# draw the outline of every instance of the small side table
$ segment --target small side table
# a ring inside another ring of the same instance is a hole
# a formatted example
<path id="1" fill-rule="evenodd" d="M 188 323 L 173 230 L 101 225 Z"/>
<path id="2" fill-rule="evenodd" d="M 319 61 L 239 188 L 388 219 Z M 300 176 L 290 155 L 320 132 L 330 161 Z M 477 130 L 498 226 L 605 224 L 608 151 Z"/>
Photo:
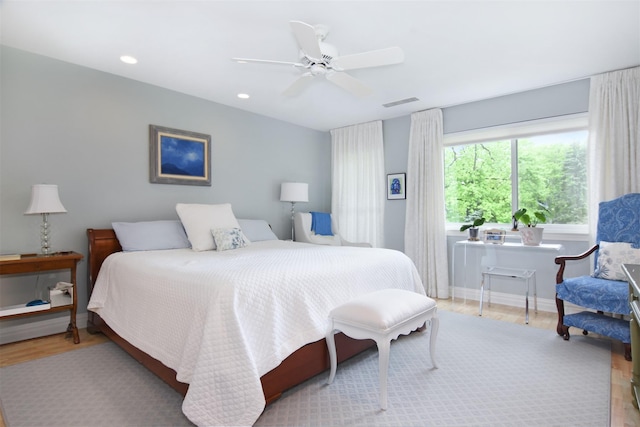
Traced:
<path id="1" fill-rule="evenodd" d="M 22 254 L 19 259 L 12 260 L 0 261 L 0 275 L 23 274 L 38 274 L 44 271 L 69 270 L 70 274 L 70 283 L 73 285 L 72 290 L 72 303 L 48 308 L 43 310 L 15 313 L 12 311 L 6 311 L 4 315 L 0 308 L 0 320 L 69 310 L 70 314 L 70 322 L 67 329 L 73 336 L 73 342 L 77 345 L 80 341 L 78 330 L 76 323 L 77 303 L 77 288 L 76 275 L 77 265 L 84 255 L 74 252 L 60 252 L 49 255 L 31 254 Z"/>
<path id="2" fill-rule="evenodd" d="M 530 281 L 533 280 L 534 308 L 535 313 L 537 313 L 537 288 L 535 275 L 536 271 L 532 269 L 520 269 L 491 266 L 489 267 L 484 267 L 482 271 L 482 280 L 480 290 L 480 297 L 479 316 L 482 316 L 483 304 L 483 299 L 485 287 L 485 282 L 487 282 L 488 302 L 490 306 L 490 281 L 492 276 L 507 277 L 523 280 L 526 284 L 525 307 L 525 321 L 527 325 L 529 322 L 529 299 Z"/>

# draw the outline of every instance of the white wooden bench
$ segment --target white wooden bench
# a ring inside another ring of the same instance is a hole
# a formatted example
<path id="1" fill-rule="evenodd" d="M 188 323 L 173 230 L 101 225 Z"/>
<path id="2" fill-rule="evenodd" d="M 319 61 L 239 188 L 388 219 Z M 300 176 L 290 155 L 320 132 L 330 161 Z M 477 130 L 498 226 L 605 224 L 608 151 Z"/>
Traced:
<path id="1" fill-rule="evenodd" d="M 429 350 L 432 366 L 437 367 L 435 360 L 435 345 L 439 322 L 437 315 L 437 305 L 435 300 L 417 293 L 398 289 L 385 289 L 363 295 L 333 309 L 329 315 L 329 323 L 326 338 L 330 359 L 331 369 L 328 383 L 331 384 L 334 380 L 337 368 L 337 361 L 334 334 L 339 331 L 354 339 L 372 339 L 377 343 L 379 357 L 380 405 L 383 410 L 387 410 L 387 377 L 389 360 L 390 342 L 402 335 L 406 335 L 428 323 L 430 338 Z"/>

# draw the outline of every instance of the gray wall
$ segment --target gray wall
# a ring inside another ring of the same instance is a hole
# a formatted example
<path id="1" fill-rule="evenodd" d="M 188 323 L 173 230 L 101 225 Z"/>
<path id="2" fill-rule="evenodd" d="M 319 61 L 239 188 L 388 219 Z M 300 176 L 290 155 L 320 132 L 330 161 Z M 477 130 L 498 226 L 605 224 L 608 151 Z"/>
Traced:
<path id="1" fill-rule="evenodd" d="M 443 124 L 445 134 L 552 117 L 588 112 L 589 79 L 572 82 L 496 98 L 451 107 L 443 109 Z M 406 172 L 410 129 L 410 115 L 394 119 L 383 121 L 386 173 Z M 406 204 L 405 200 L 387 200 L 385 214 L 385 237 L 386 247 L 403 251 Z M 563 244 L 565 254 L 578 254 L 588 249 L 588 236 L 554 236 L 546 235 L 543 243 Z M 545 275 L 540 274 L 538 285 L 538 297 L 550 301 L 555 297 L 555 280 L 548 280 L 553 274 L 547 271 Z M 466 236 L 453 232 L 448 233 L 447 240 L 449 259 L 449 284 L 454 285 L 454 273 L 453 250 L 456 240 L 465 240 Z M 589 274 L 591 267 L 591 260 L 571 264 L 566 271 L 566 277 Z M 492 288 L 496 292 L 520 295 L 524 293 L 522 286 L 496 281 Z M 466 288 L 455 291 L 456 295 L 464 295 L 466 291 L 478 290 L 479 283 L 472 283 Z M 458 272 L 462 265 L 459 261 L 455 267 Z M 479 272 L 479 266 L 467 267 Z M 548 304 L 543 309 L 555 310 Z M 549 269 L 555 270 L 555 266 L 550 264 Z M 516 304 L 520 305 L 521 301 L 515 298 Z"/>
<path id="2" fill-rule="evenodd" d="M 449 107 L 443 109 L 443 125 L 445 134 L 552 117 L 588 112 L 589 86 L 589 79 L 581 80 L 481 101 Z M 383 121 L 386 173 L 406 172 L 408 160 L 408 148 L 410 129 L 410 116 Z M 406 201 L 387 200 L 385 214 L 385 241 L 388 248 L 404 250 L 404 233 Z"/>
<path id="3" fill-rule="evenodd" d="M 111 221 L 133 221 L 176 218 L 175 203 L 231 203 L 238 218 L 259 218 L 267 220 L 281 239 L 290 238 L 289 204 L 279 202 L 280 183 L 287 180 L 308 182 L 310 203 L 297 205 L 302 210 L 330 210 L 330 135 L 131 80 L 2 46 L 1 54 L 0 227 L 0 253 L 37 252 L 40 246 L 39 234 L 40 216 L 23 214 L 29 203 L 31 185 L 41 183 L 58 184 L 62 203 L 69 213 L 50 215 L 53 250 L 73 250 L 87 255 L 86 228 L 110 227 Z M 212 187 L 149 184 L 148 124 L 152 124 L 210 134 L 212 141 Z M 16 304 L 33 298 L 33 278 L 24 278 L 25 285 L 4 277 L 0 289 L 0 306 Z M 79 273 L 79 313 L 86 312 L 86 261 L 81 261 Z M 22 321 L 3 321 L 2 328 Z M 42 320 L 44 316 L 36 316 L 28 319 Z"/>
<path id="4" fill-rule="evenodd" d="M 38 252 L 40 217 L 22 215 L 28 204 L 31 184 L 48 183 L 59 185 L 61 199 L 69 213 L 51 216 L 53 249 L 73 250 L 86 254 L 86 228 L 109 227 L 112 221 L 133 221 L 176 218 L 174 206 L 177 202 L 196 203 L 232 203 L 236 217 L 268 220 L 279 238 L 290 238 L 289 205 L 278 201 L 280 183 L 289 179 L 310 183 L 310 203 L 298 205 L 299 210 L 330 210 L 330 135 L 160 88 L 6 47 L 1 49 L 0 214 L 0 253 Z M 579 81 L 443 109 L 445 133 L 587 111 L 589 79 Z M 210 134 L 212 138 L 212 187 L 151 184 L 148 178 L 148 124 L 158 125 Z M 410 115 L 383 122 L 386 173 L 406 172 L 410 126 Z M 406 200 L 387 200 L 385 214 L 385 241 L 388 248 L 403 250 Z M 34 278 L 26 277 L 9 280 L 0 278 L 0 307 L 33 299 Z M 86 260 L 79 268 L 79 313 L 86 313 Z M 1 327 L 6 327 L 59 316 L 52 315 L 2 322 Z M 45 274 L 41 281 L 54 283 L 60 278 Z M 584 248 L 587 242 L 572 242 L 569 247 Z"/>

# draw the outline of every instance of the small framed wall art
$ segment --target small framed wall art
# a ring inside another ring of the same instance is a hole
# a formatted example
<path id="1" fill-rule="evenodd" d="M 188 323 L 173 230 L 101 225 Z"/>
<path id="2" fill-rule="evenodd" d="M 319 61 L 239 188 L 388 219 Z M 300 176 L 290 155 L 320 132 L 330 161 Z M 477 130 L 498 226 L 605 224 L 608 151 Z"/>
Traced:
<path id="1" fill-rule="evenodd" d="M 211 186 L 211 139 L 210 135 L 158 126 L 149 125 L 149 140 L 150 154 L 149 167 L 151 183 L 188 185 Z"/>
<path id="2" fill-rule="evenodd" d="M 387 174 L 387 200 L 395 200 L 406 199 L 406 173 L 395 173 L 393 174 Z"/>
<path id="3" fill-rule="evenodd" d="M 483 241 L 487 244 L 499 244 L 501 245 L 505 243 L 506 234 L 506 230 L 496 229 L 488 229 L 484 231 L 484 237 Z"/>

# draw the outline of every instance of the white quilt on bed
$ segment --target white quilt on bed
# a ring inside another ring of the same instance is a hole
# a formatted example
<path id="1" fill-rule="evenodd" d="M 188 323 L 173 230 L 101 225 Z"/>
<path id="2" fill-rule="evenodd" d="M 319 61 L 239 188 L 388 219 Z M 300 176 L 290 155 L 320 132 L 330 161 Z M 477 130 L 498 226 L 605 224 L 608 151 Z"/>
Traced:
<path id="1" fill-rule="evenodd" d="M 260 379 L 294 351 L 306 344 L 324 338 L 328 313 L 334 307 L 364 293 L 385 288 L 400 288 L 424 294 L 424 289 L 413 262 L 401 252 L 387 249 L 321 246 L 287 241 L 254 242 L 245 248 L 220 252 L 213 251 L 195 252 L 189 249 L 121 253 L 111 254 L 102 266 L 88 308 L 98 313 L 114 331 L 130 342 L 176 371 L 178 380 L 190 384 L 183 406 L 183 412 L 194 423 L 200 425 L 251 425 L 258 419 L 265 405 Z"/>

